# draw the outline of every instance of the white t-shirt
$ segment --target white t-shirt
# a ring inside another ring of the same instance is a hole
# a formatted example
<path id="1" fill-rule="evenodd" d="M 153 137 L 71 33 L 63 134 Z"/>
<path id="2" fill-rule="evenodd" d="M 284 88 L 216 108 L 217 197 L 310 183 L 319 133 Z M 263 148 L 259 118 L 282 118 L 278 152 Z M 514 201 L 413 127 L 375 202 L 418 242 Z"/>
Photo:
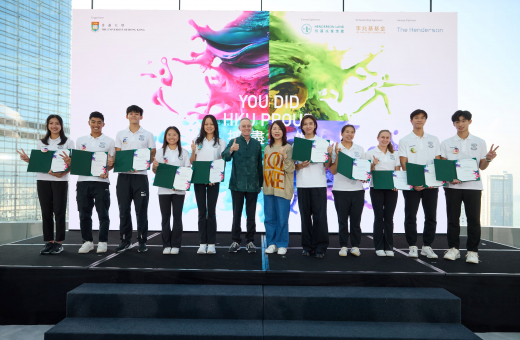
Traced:
<path id="1" fill-rule="evenodd" d="M 76 149 L 79 150 L 93 152 L 108 152 L 108 155 L 115 156 L 115 141 L 109 137 L 103 134 L 96 138 L 89 134 L 89 135 L 78 138 L 76 142 Z M 109 178 L 104 179 L 98 176 L 78 176 L 78 182 L 87 181 L 91 181 L 104 182 L 109 183 Z"/>
<path id="2" fill-rule="evenodd" d="M 310 188 L 327 187 L 327 181 L 324 163 L 311 163 L 305 168 L 296 171 L 296 188 Z M 324 140 L 324 139 L 316 135 L 309 140 Z M 296 163 L 302 163 L 301 161 Z"/>
<path id="3" fill-rule="evenodd" d="M 487 154 L 487 147 L 484 140 L 471 134 L 466 139 L 462 139 L 457 135 L 454 136 L 443 141 L 441 145 L 441 157 L 452 160 L 476 158 L 478 163 L 483 159 L 485 159 Z M 483 186 L 481 181 L 469 181 L 453 185 L 451 184 L 447 184 L 446 188 L 458 189 L 483 190 Z"/>
<path id="4" fill-rule="evenodd" d="M 59 151 L 69 149 L 74 149 L 74 141 L 69 137 L 66 142 L 62 145 L 58 145 L 61 141 L 60 137 L 54 140 L 49 137 L 48 140 L 48 145 L 43 144 L 40 139 L 37 145 L 37 149 L 43 151 L 47 150 L 48 152 Z M 54 176 L 47 173 L 37 173 L 36 180 L 55 181 L 69 181 L 69 175 L 68 173 L 64 176 L 60 178 Z M 60 157 L 59 155 L 56 157 Z"/>
<path id="5" fill-rule="evenodd" d="M 196 161 L 212 161 L 217 160 L 222 158 L 221 155 L 226 148 L 226 144 L 224 140 L 220 138 L 215 146 L 214 143 L 214 138 L 209 141 L 205 138 L 201 144 L 197 144 L 195 153 L 197 156 Z"/>
<path id="6" fill-rule="evenodd" d="M 437 137 L 424 133 L 423 137 L 418 137 L 413 131 L 410 134 L 400 139 L 398 150 L 399 157 L 408 157 L 408 162 L 421 165 L 433 164 L 435 157 L 441 154 L 439 141 Z"/>
<path id="7" fill-rule="evenodd" d="M 384 154 L 376 145 L 376 147 L 366 152 L 365 157 L 373 162 L 375 156 L 379 163 L 375 165 L 375 170 L 390 170 L 394 171 L 396 166 L 401 166 L 399 156 L 397 152 L 392 153 L 388 150 Z M 369 186 L 373 187 L 373 181 L 371 181 Z"/>
<path id="8" fill-rule="evenodd" d="M 115 147 L 124 150 L 128 150 L 150 148 L 155 149 L 156 147 L 154 138 L 153 134 L 147 131 L 140 127 L 138 131 L 134 133 L 131 132 L 129 128 L 118 132 L 116 136 L 115 143 Z M 130 174 L 147 175 L 147 171 L 145 170 L 134 172 L 123 172 L 126 174 Z"/>
<path id="9" fill-rule="evenodd" d="M 350 179 L 338 173 L 334 177 L 333 191 L 355 191 L 364 190 L 362 181 Z M 365 153 L 363 148 L 357 144 L 353 143 L 351 149 L 346 149 L 343 145 L 337 144 L 342 149 L 339 151 L 345 154 L 352 158 L 357 159 L 365 159 Z M 335 150 L 332 154 L 332 162 L 336 162 L 336 153 Z"/>
<path id="10" fill-rule="evenodd" d="M 157 151 L 156 155 L 156 159 L 158 163 L 162 163 L 182 167 L 188 167 L 191 165 L 189 157 L 189 152 L 182 148 L 181 156 L 179 158 L 179 154 L 178 149 L 172 150 L 167 146 L 166 151 L 163 156 L 163 149 L 161 148 Z M 185 195 L 186 191 L 179 190 L 175 190 L 159 187 L 158 190 L 158 195 L 171 195 L 169 194 Z"/>

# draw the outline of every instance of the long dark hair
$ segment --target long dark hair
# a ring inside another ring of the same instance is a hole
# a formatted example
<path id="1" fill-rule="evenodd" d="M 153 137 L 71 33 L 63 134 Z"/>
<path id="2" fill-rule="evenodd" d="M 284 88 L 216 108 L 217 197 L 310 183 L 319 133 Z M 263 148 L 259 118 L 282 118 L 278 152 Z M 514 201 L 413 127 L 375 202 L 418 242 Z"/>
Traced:
<path id="1" fill-rule="evenodd" d="M 181 136 L 180 132 L 177 127 L 173 126 L 170 126 L 165 130 L 163 144 L 163 157 L 165 154 L 167 146 L 168 148 L 167 135 L 169 131 L 170 130 L 174 130 L 178 135 L 177 147 L 179 154 L 179 158 L 182 154 L 181 140 Z"/>
<path id="2" fill-rule="evenodd" d="M 316 133 L 318 125 L 316 118 L 312 115 L 310 114 L 306 114 L 308 115 L 304 115 L 300 123 L 301 127 L 301 129 L 305 136 L 305 132 L 303 130 L 303 124 L 306 119 L 311 119 L 314 123 L 315 126 L 314 131 L 314 135 L 316 135 Z"/>
<path id="3" fill-rule="evenodd" d="M 48 145 L 49 143 L 48 141 L 51 135 L 51 131 L 50 131 L 49 126 L 50 120 L 55 117 L 58 121 L 61 127 L 61 129 L 59 133 L 60 137 L 60 143 L 57 145 L 63 145 L 67 142 L 68 138 L 65 136 L 64 129 L 63 121 L 61 117 L 59 115 L 53 114 L 54 115 L 50 115 L 47 117 L 45 125 L 47 130 L 45 137 L 42 138 L 41 141 L 43 144 Z"/>
<path id="4" fill-rule="evenodd" d="M 214 146 L 218 144 L 219 142 L 219 135 L 218 124 L 216 118 L 212 115 L 208 114 L 203 118 L 200 131 L 199 136 L 196 138 L 195 143 L 200 145 L 206 137 L 206 133 L 204 127 L 206 119 L 211 119 L 215 128 L 214 133 Z"/>
<path id="5" fill-rule="evenodd" d="M 285 125 L 282 120 L 277 120 L 273 122 L 269 130 L 269 138 L 270 136 L 269 142 L 269 146 L 271 147 L 274 145 L 275 141 L 274 137 L 273 137 L 271 132 L 274 125 L 276 125 L 281 129 L 283 133 L 282 138 L 282 146 L 285 146 L 287 143 L 287 131 Z"/>
<path id="6" fill-rule="evenodd" d="M 392 133 L 388 130 L 382 130 L 378 133 L 378 137 L 377 135 L 378 139 L 382 133 L 386 132 L 390 134 L 390 142 L 387 147 L 387 148 L 391 153 L 395 153 L 394 152 L 392 141 L 391 139 L 392 137 Z"/>
<path id="7" fill-rule="evenodd" d="M 348 124 L 344 126 L 343 126 L 341 130 L 341 136 L 343 133 L 346 129 L 346 128 L 350 127 L 353 128 L 355 134 L 356 130 L 355 127 L 353 125 L 349 124 Z M 343 138 L 340 140 L 343 141 Z"/>

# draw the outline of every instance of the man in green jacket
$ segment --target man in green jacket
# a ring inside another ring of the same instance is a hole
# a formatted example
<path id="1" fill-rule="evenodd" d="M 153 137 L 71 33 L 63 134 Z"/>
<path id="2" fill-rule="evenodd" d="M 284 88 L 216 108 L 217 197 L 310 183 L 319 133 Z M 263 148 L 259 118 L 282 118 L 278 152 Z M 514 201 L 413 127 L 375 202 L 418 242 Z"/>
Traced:
<path id="1" fill-rule="evenodd" d="M 256 230 L 256 206 L 258 194 L 261 190 L 263 183 L 262 150 L 260 142 L 251 138 L 252 124 L 248 118 L 242 118 L 239 124 L 240 136 L 231 141 L 222 153 L 222 157 L 225 161 L 229 161 L 233 159 L 232 170 L 229 186 L 231 191 L 233 208 L 232 237 L 233 242 L 228 250 L 235 253 L 240 250 L 241 238 L 241 221 L 244 199 L 246 203 L 247 224 L 246 241 L 246 250 L 250 253 L 256 253 L 256 248 L 253 243 Z"/>

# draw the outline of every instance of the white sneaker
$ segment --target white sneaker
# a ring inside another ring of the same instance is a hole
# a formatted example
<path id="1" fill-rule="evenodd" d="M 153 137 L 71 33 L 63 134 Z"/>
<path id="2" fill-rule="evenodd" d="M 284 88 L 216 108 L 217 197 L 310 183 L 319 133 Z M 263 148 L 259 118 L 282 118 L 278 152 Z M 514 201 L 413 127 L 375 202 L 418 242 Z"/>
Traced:
<path id="1" fill-rule="evenodd" d="M 276 245 L 270 245 L 270 247 L 269 245 L 265 251 L 265 253 L 270 254 L 277 252 L 277 248 Z"/>
<path id="2" fill-rule="evenodd" d="M 350 251 L 352 255 L 353 255 L 357 257 L 361 255 L 360 251 L 358 247 L 352 247 Z"/>
<path id="3" fill-rule="evenodd" d="M 163 254 L 171 254 L 171 249 L 173 248 L 169 247 L 167 247 L 163 249 Z"/>
<path id="4" fill-rule="evenodd" d="M 170 253 L 171 254 L 175 255 L 179 254 L 180 248 L 172 247 Z"/>
<path id="5" fill-rule="evenodd" d="M 392 251 L 385 251 L 386 256 L 389 257 L 394 257 L 394 252 Z"/>
<path id="6" fill-rule="evenodd" d="M 386 255 L 385 251 L 383 250 L 376 250 L 376 255 L 378 256 L 385 257 Z"/>
<path id="7" fill-rule="evenodd" d="M 348 248 L 346 247 L 342 247 L 340 251 L 339 252 L 339 256 L 347 256 L 348 254 Z"/>
<path id="8" fill-rule="evenodd" d="M 281 248 L 278 248 L 277 254 L 280 255 L 286 255 L 287 251 L 287 248 L 283 247 L 279 247 Z"/>
<path id="9" fill-rule="evenodd" d="M 97 253 L 105 253 L 107 250 L 107 242 L 98 242 Z"/>
<path id="10" fill-rule="evenodd" d="M 439 257 L 434 253 L 434 252 L 430 246 L 423 246 L 421 251 L 421 255 L 428 257 L 426 258 L 435 259 Z"/>
<path id="11" fill-rule="evenodd" d="M 216 254 L 216 251 L 215 244 L 208 244 L 207 250 L 207 254 Z"/>
<path id="12" fill-rule="evenodd" d="M 446 251 L 445 252 L 444 259 L 449 260 L 455 260 L 460 258 L 460 251 L 454 247 Z"/>
<path id="13" fill-rule="evenodd" d="M 197 254 L 206 254 L 207 252 L 207 244 L 200 244 L 200 246 L 198 250 L 197 249 Z"/>
<path id="14" fill-rule="evenodd" d="M 83 244 L 78 251 L 78 253 L 87 253 L 94 249 L 94 245 L 93 242 L 87 241 L 83 243 Z"/>
<path id="15" fill-rule="evenodd" d="M 418 258 L 418 248 L 415 246 L 410 246 L 409 248 L 409 252 L 408 257 L 414 258 Z"/>
<path id="16" fill-rule="evenodd" d="M 467 263 L 471 263 L 478 264 L 479 263 L 479 259 L 478 252 L 468 251 L 466 255 L 466 261 Z"/>

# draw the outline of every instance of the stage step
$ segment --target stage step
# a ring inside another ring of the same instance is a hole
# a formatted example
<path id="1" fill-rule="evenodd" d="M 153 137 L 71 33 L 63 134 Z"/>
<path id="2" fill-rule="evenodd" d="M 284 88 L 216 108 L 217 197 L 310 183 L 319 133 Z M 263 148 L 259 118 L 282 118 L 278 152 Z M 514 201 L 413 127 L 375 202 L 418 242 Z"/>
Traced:
<path id="1" fill-rule="evenodd" d="M 461 303 L 459 298 L 443 289 L 432 288 L 359 287 L 270 286 L 264 286 L 264 320 L 299 320 L 332 321 L 400 322 L 461 323 Z"/>
<path id="2" fill-rule="evenodd" d="M 84 284 L 68 293 L 67 298 L 67 317 L 120 318 L 160 318 L 205 319 L 230 319 L 263 320 L 263 293 L 262 286 L 228 285 L 139 284 L 138 284 Z"/>
<path id="3" fill-rule="evenodd" d="M 408 340 L 480 340 L 480 338 L 460 324 L 447 323 L 413 323 L 391 322 L 363 322 L 341 321 L 290 321 L 264 320 L 264 340 L 271 340 L 304 339 L 320 340 L 331 339 L 353 339 L 374 340 L 378 339 L 395 340 L 399 339 Z M 387 312 L 392 313 L 391 308 Z"/>
<path id="4" fill-rule="evenodd" d="M 187 339 L 194 340 L 211 339 L 216 340 L 223 339 L 263 339 L 262 320 L 250 320 L 238 319 L 234 320 L 196 319 L 161 319 L 139 318 L 74 318 L 68 317 L 45 333 L 44 340 L 103 340 L 107 339 L 114 340 L 124 340 L 173 339 L 180 340 Z"/>

